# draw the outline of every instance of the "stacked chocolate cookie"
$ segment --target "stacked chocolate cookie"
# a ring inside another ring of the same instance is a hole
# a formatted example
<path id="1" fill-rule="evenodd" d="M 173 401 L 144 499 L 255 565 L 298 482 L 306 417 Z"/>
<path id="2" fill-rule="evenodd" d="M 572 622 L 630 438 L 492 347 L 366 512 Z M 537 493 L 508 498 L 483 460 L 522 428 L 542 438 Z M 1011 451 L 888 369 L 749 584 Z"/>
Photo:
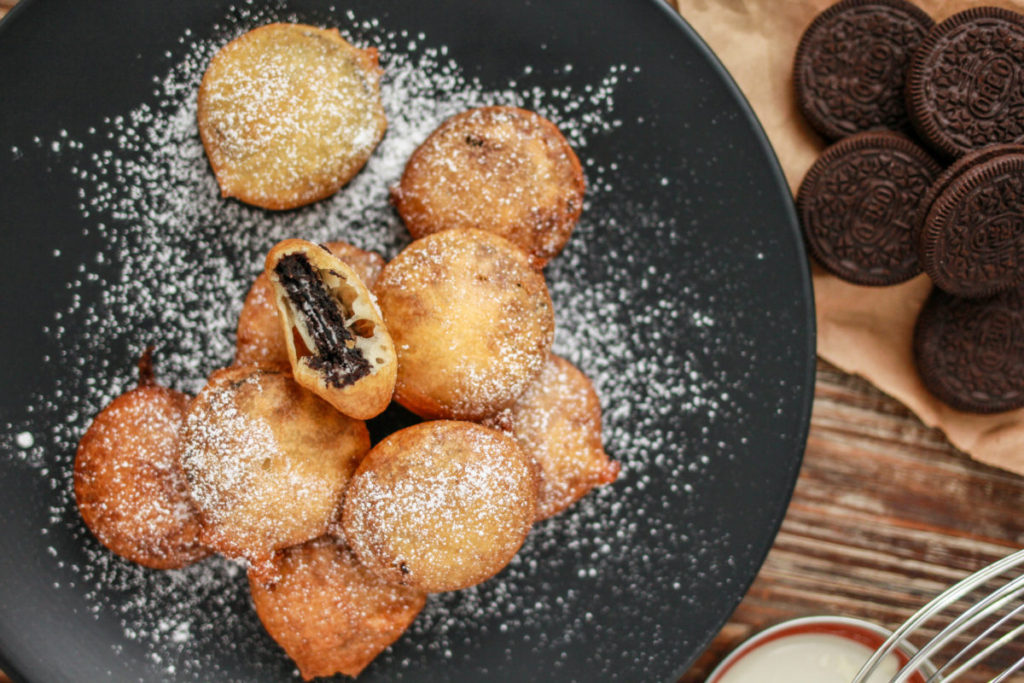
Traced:
<path id="1" fill-rule="evenodd" d="M 822 266 L 841 278 L 860 285 L 881 286 L 897 284 L 925 271 L 937 286 L 915 329 L 915 357 L 924 383 L 936 396 L 957 409 L 975 412 L 996 412 L 1024 406 L 1024 51 L 1024 15 L 1000 8 L 974 8 L 935 24 L 925 12 L 905 0 L 843 0 L 818 16 L 804 33 L 795 58 L 794 79 L 798 103 L 809 123 L 832 144 L 809 171 L 797 194 L 797 206 L 809 251 Z"/>

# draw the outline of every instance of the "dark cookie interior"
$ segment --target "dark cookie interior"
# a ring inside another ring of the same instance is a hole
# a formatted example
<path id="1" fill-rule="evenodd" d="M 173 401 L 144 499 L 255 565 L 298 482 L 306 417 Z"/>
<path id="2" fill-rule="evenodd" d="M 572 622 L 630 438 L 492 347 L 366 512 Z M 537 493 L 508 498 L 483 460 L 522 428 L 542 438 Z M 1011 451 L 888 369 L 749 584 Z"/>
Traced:
<path id="1" fill-rule="evenodd" d="M 356 345 L 353 333 L 346 327 L 344 311 L 340 302 L 333 296 L 306 257 L 300 254 L 289 254 L 281 259 L 274 269 L 296 315 L 301 315 L 309 334 L 315 345 L 315 353 L 306 362 L 313 369 L 323 374 L 327 383 L 339 388 L 351 385 L 371 372 L 371 365 Z"/>
<path id="2" fill-rule="evenodd" d="M 1024 406 L 1024 298 L 1020 289 L 1015 289 L 985 300 L 962 299 L 936 289 L 927 302 L 917 322 L 914 341 L 915 357 L 921 377 L 929 391 L 954 408 L 970 412 L 988 413 L 1008 410 Z"/>
<path id="3" fill-rule="evenodd" d="M 847 0 L 831 7 L 816 18 L 802 38 L 794 65 L 794 81 L 800 106 L 808 121 L 826 138 L 837 139 L 860 132 L 879 129 L 910 132 L 912 128 L 904 101 L 904 81 L 911 55 L 934 24 L 931 18 L 916 6 L 902 0 Z"/>
<path id="4" fill-rule="evenodd" d="M 919 202 L 940 171 L 940 166 L 922 150 L 905 138 L 889 133 L 864 133 L 844 140 L 828 149 L 811 169 L 800 188 L 797 201 L 806 240 L 811 252 L 823 266 L 841 278 L 858 284 L 879 286 L 895 284 L 907 280 L 920 272 L 915 227 Z"/>
<path id="5" fill-rule="evenodd" d="M 1024 24 L 1024 15 L 998 8 L 975 8 L 953 16 L 932 30 L 912 60 L 907 82 L 908 102 L 915 126 L 926 141 L 944 154 L 955 157 L 990 144 L 1024 142 Z"/>

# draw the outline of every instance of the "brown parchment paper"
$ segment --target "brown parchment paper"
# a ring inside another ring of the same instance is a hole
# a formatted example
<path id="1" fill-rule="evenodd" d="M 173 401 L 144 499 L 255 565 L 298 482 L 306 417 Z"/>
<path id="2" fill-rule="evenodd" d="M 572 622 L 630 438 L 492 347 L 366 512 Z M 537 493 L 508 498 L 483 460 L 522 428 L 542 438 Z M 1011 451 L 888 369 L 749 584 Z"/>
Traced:
<path id="1" fill-rule="evenodd" d="M 912 355 L 912 332 L 917 315 L 932 287 L 926 274 L 901 285 L 885 288 L 860 287 L 841 281 L 812 263 L 818 330 L 817 355 L 849 373 L 860 374 L 883 391 L 901 401 L 927 425 L 940 428 L 954 445 L 980 461 L 1024 475 L 1024 409 L 986 417 L 968 414 L 951 409 L 926 391 L 916 373 Z M 676 0 L 679 11 L 713 49 L 745 93 L 768 134 L 794 193 L 811 165 L 826 145 L 801 118 L 792 90 L 791 70 L 796 48 L 803 31 L 820 11 L 832 4 L 834 0 Z M 979 4 L 1001 6 L 1024 12 L 1024 1 L 968 2 L 961 0 L 916 0 L 938 22 L 956 12 Z"/>

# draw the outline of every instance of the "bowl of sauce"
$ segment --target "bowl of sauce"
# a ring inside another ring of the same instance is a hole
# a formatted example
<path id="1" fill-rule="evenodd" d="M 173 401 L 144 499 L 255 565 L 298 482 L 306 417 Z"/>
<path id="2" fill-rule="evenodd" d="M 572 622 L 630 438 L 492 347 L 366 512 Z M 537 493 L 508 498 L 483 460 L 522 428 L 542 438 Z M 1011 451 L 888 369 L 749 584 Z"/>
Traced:
<path id="1" fill-rule="evenodd" d="M 867 621 L 845 617 L 813 616 L 786 621 L 764 630 L 747 640 L 722 661 L 709 676 L 707 683 L 850 683 L 863 665 L 891 634 L 887 629 Z M 899 648 L 881 662 L 867 683 L 889 683 L 914 654 L 910 646 Z M 905 679 L 909 683 L 925 683 L 925 676 L 917 672 Z M 926 662 L 922 668 L 929 673 L 933 671 Z"/>

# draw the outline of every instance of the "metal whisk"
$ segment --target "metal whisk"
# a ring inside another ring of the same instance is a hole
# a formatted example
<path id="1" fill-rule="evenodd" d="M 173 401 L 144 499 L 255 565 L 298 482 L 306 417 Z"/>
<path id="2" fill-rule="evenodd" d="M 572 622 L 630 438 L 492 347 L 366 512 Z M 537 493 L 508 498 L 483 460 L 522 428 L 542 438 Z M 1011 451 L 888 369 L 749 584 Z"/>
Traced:
<path id="1" fill-rule="evenodd" d="M 1024 574 L 1010 571 L 1024 563 L 1024 549 L 994 563 L 957 583 L 926 605 L 895 631 L 864 665 L 852 683 L 864 683 L 881 662 L 898 650 L 906 655 L 906 663 L 892 679 L 892 683 L 915 680 L 951 682 L 986 665 L 993 672 L 987 680 L 996 683 L 1009 680 L 1014 673 L 1024 668 L 1024 656 L 1008 664 L 999 663 L 993 671 L 991 661 L 999 651 L 1024 633 Z M 934 621 L 943 627 L 920 646 L 912 642 L 927 629 L 934 629 Z M 980 680 L 974 675 L 970 680 Z"/>

